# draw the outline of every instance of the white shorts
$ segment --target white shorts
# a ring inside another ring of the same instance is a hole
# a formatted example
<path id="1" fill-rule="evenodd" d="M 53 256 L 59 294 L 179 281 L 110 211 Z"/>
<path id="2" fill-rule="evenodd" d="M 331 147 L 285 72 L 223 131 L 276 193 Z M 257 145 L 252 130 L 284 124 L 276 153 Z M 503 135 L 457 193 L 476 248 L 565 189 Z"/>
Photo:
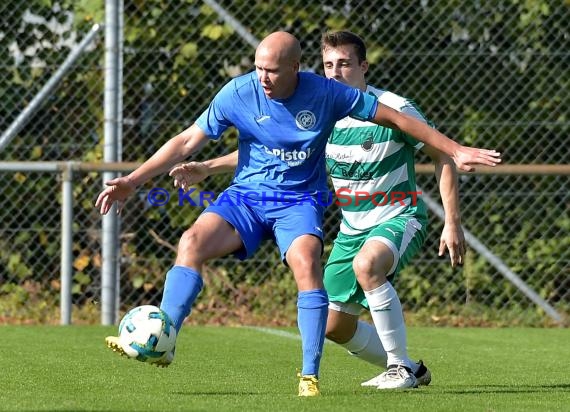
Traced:
<path id="1" fill-rule="evenodd" d="M 348 302 L 330 301 L 329 304 L 329 309 L 339 312 L 341 312 L 356 316 L 360 315 L 364 308 L 360 304 Z"/>

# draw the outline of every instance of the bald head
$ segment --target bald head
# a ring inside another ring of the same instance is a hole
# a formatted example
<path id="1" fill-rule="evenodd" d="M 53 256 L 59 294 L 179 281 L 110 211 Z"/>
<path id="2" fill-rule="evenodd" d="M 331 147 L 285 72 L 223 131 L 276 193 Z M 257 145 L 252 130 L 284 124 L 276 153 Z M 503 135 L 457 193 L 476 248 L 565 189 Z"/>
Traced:
<path id="1" fill-rule="evenodd" d="M 301 47 L 297 38 L 289 33 L 280 31 L 272 33 L 263 39 L 257 47 L 255 55 L 255 63 L 257 75 L 266 96 L 270 98 L 286 98 L 293 94 L 297 85 L 297 74 L 299 70 L 301 55 Z"/>
<path id="2" fill-rule="evenodd" d="M 299 42 L 296 37 L 289 33 L 281 31 L 270 34 L 261 41 L 256 50 L 256 55 L 271 55 L 276 59 L 282 62 L 300 63 L 301 55 L 301 47 Z"/>

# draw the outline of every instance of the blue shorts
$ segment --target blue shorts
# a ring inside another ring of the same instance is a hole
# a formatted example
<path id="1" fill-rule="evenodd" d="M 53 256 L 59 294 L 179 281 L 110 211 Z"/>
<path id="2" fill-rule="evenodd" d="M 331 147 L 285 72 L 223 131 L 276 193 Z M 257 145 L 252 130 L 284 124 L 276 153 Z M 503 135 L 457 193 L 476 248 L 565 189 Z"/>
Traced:
<path id="1" fill-rule="evenodd" d="M 241 192 L 232 189 L 228 189 L 221 193 L 214 203 L 208 206 L 202 213 L 216 213 L 233 226 L 241 237 L 244 247 L 234 253 L 239 259 L 244 260 L 252 256 L 259 247 L 263 240 L 271 239 L 275 241 L 281 253 L 281 259 L 285 262 L 285 255 L 291 244 L 297 237 L 308 234 L 318 237 L 323 245 L 323 224 L 324 207 L 318 204 L 287 202 L 283 201 L 266 203 L 251 201 L 245 201 Z"/>

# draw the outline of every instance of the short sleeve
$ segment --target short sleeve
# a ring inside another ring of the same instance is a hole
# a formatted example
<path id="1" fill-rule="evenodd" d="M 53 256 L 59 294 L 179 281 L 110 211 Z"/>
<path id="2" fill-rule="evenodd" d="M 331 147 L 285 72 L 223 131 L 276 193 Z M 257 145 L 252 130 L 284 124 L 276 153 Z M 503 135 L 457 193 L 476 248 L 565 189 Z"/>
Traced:
<path id="1" fill-rule="evenodd" d="M 409 102 L 405 102 L 407 103 L 400 109 L 401 113 L 411 116 L 431 126 L 432 126 L 418 109 L 415 105 Z M 404 141 L 412 146 L 417 150 L 420 150 L 425 144 L 410 136 L 402 132 L 402 137 Z"/>
<path id="2" fill-rule="evenodd" d="M 378 105 L 378 101 L 376 96 L 365 93 L 360 93 L 359 99 L 349 115 L 357 120 L 366 121 L 373 119 L 377 109 Z"/>
<path id="3" fill-rule="evenodd" d="M 224 131 L 233 125 L 231 119 L 234 97 L 234 86 L 233 81 L 230 81 L 218 92 L 205 111 L 200 115 L 196 121 L 196 123 L 204 132 L 208 136 L 213 139 L 218 139 Z"/>

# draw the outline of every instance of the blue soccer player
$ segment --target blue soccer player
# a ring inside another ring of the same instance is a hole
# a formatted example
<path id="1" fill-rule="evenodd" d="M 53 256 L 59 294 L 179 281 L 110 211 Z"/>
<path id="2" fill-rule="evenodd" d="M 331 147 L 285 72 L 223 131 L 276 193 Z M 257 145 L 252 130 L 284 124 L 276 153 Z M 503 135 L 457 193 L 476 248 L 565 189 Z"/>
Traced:
<path id="1" fill-rule="evenodd" d="M 327 318 L 328 298 L 323 286 L 323 272 L 320 262 L 323 245 L 322 223 L 324 206 L 296 201 L 295 196 L 304 197 L 308 193 L 328 192 L 325 160 L 325 146 L 337 120 L 350 116 L 400 130 L 449 155 L 461 170 L 471 170 L 474 164 L 494 165 L 500 162 L 499 153 L 493 150 L 471 148 L 460 145 L 424 123 L 381 104 L 377 98 L 333 80 L 327 79 L 312 73 L 300 72 L 301 46 L 294 36 L 285 32 L 274 32 L 262 40 L 255 52 L 255 71 L 232 80 L 219 91 L 209 106 L 190 127 L 171 139 L 138 168 L 127 176 L 111 180 L 97 198 L 96 205 L 102 214 L 107 214 L 116 201 L 120 212 L 127 197 L 135 192 L 137 186 L 160 174 L 165 173 L 203 147 L 209 139 L 217 139 L 231 126 L 239 131 L 239 159 L 234 179 L 215 204 L 208 206 L 195 222 L 181 237 L 174 266 L 167 272 L 161 307 L 173 320 L 179 331 L 203 285 L 200 273 L 205 261 L 234 253 L 240 260 L 250 257 L 264 239 L 273 239 L 279 248 L 283 261 L 291 268 L 298 287 L 298 326 L 301 334 L 303 358 L 298 396 L 315 396 L 320 394 L 318 382 Z M 109 337 L 105 340 L 110 348 L 123 352 L 117 337 Z M 161 362 L 166 366 L 173 360 L 173 352 Z M 248 202 L 240 201 L 244 192 L 248 193 Z"/>

